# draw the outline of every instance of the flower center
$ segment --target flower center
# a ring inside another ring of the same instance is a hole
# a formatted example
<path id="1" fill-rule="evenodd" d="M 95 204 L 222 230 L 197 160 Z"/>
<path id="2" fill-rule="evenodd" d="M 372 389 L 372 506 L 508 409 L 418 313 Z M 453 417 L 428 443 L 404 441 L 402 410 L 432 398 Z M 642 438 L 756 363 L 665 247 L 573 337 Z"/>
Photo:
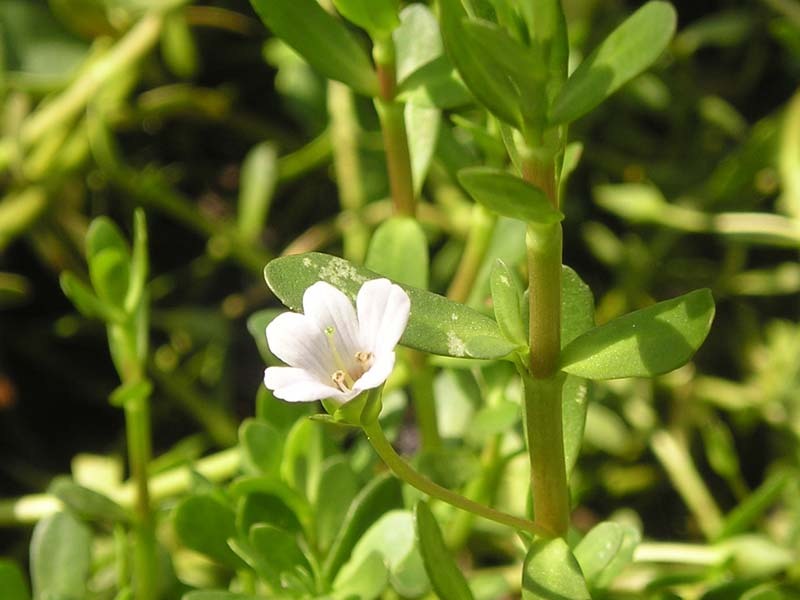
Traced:
<path id="1" fill-rule="evenodd" d="M 358 351 L 354 354 L 355 364 L 352 368 L 348 368 L 347 364 L 343 359 L 336 346 L 334 335 L 335 331 L 334 327 L 330 326 L 324 329 L 328 341 L 328 345 L 337 368 L 331 375 L 331 379 L 338 389 L 344 392 L 352 390 L 354 383 L 372 366 L 374 358 L 372 352 L 362 351 Z"/>

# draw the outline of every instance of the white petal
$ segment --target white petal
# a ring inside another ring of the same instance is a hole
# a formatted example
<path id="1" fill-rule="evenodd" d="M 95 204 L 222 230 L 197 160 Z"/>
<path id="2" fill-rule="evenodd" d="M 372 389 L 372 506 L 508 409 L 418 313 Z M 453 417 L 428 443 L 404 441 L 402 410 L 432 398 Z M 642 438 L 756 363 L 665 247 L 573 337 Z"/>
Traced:
<path id="1" fill-rule="evenodd" d="M 267 388 L 271 389 L 276 397 L 289 402 L 304 402 L 320 400 L 338 395 L 339 391 L 332 386 L 326 385 L 317 380 L 307 370 L 289 367 L 270 367 L 265 370 L 264 381 Z"/>
<path id="2" fill-rule="evenodd" d="M 393 284 L 387 279 L 377 279 L 366 282 L 359 291 L 356 302 L 357 306 L 360 335 L 363 349 L 374 353 L 377 359 L 381 355 L 394 349 L 407 325 L 410 309 L 410 300 L 407 294 L 400 286 Z"/>
<path id="3" fill-rule="evenodd" d="M 375 361 L 368 371 L 363 374 L 354 384 L 353 391 L 361 391 L 378 387 L 386 380 L 391 373 L 395 362 L 395 352 L 391 351 L 377 356 Z"/>
<path id="4" fill-rule="evenodd" d="M 345 294 L 326 282 L 318 281 L 305 291 L 303 298 L 303 307 L 305 316 L 314 321 L 321 331 L 331 326 L 334 330 L 333 339 L 337 351 L 348 370 L 352 370 L 356 366 L 355 355 L 361 349 L 358 334 L 358 323 L 353 305 Z"/>
<path id="5" fill-rule="evenodd" d="M 316 376 L 318 380 L 323 380 L 336 370 L 329 350 L 325 334 L 317 326 L 314 321 L 301 314 L 287 312 L 280 315 L 268 324 L 266 331 L 267 340 L 271 351 L 279 358 L 290 366 L 308 370 Z"/>

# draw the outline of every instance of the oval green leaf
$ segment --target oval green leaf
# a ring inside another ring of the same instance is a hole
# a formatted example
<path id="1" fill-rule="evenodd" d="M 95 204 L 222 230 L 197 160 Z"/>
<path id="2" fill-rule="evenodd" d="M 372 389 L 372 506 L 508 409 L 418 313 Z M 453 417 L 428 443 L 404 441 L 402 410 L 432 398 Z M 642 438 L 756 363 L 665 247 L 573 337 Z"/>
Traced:
<path id="1" fill-rule="evenodd" d="M 511 174 L 501 170 L 487 167 L 469 167 L 458 172 L 458 180 L 476 201 L 501 215 L 522 220 L 532 224 L 551 225 L 561 221 L 565 217 L 553 207 L 544 192 L 537 187 Z"/>
<path id="2" fill-rule="evenodd" d="M 83 520 L 100 521 L 108 523 L 123 522 L 129 520 L 126 511 L 115 502 L 104 495 L 75 483 L 69 477 L 61 476 L 53 480 L 49 487 L 49 492 L 60 500 L 73 513 Z"/>
<path id="3" fill-rule="evenodd" d="M 587 534 L 577 545 L 574 550 L 574 555 L 581 567 L 587 582 L 591 585 L 595 579 L 611 562 L 619 551 L 625 537 L 623 527 L 617 523 L 610 521 L 600 523 L 591 529 Z"/>
<path id="4" fill-rule="evenodd" d="M 378 80 L 367 53 L 342 22 L 326 12 L 316 0 L 251 0 L 251 3 L 262 20 L 274 33 L 306 59 L 310 65 L 326 77 L 343 82 L 359 93 L 369 96 L 376 96 L 378 92 Z"/>
<path id="5" fill-rule="evenodd" d="M 443 600 L 473 600 L 473 595 L 462 572 L 457 565 L 445 543 L 440 529 L 429 507 L 424 501 L 420 500 L 416 503 L 415 516 L 417 535 L 424 565 L 434 591 Z"/>
<path id="6" fill-rule="evenodd" d="M 491 359 L 504 357 L 514 350 L 514 345 L 505 339 L 494 320 L 467 307 L 436 294 L 412 287 L 401 285 L 411 298 L 411 312 L 407 328 L 399 342 L 404 345 L 433 354 L 457 357 Z M 265 269 L 265 277 L 269 286 L 279 299 L 292 310 L 300 311 L 303 294 L 308 287 L 319 280 L 326 281 L 339 289 L 353 299 L 364 282 L 381 276 L 338 257 L 317 253 L 309 253 L 278 258 L 270 262 Z"/>
<path id="7" fill-rule="evenodd" d="M 381 224 L 375 232 L 370 242 L 365 263 L 368 268 L 399 283 L 423 289 L 428 287 L 429 256 L 427 239 L 418 222 L 414 219 L 406 217 L 393 217 Z"/>
<path id="8" fill-rule="evenodd" d="M 645 70 L 659 57 L 673 36 L 677 20 L 674 8 L 667 2 L 656 0 L 647 3 L 629 17 L 606 38 L 576 70 L 564 85 L 549 111 L 549 121 L 552 125 L 572 122 L 587 113 L 631 79 Z"/>
<path id="9" fill-rule="evenodd" d="M 85 598 L 87 594 L 87 581 L 90 569 L 91 530 L 68 512 L 59 512 L 48 517 L 39 522 L 34 530 L 30 546 L 31 574 L 34 598 Z"/>
<path id="10" fill-rule="evenodd" d="M 528 335 L 522 316 L 520 303 L 521 291 L 518 286 L 516 277 L 502 260 L 497 259 L 490 277 L 490 285 L 492 297 L 492 304 L 496 320 L 500 329 L 507 339 L 521 347 L 527 346 Z"/>
<path id="11" fill-rule="evenodd" d="M 235 515 L 232 509 L 209 495 L 198 495 L 186 498 L 176 507 L 173 522 L 176 533 L 186 547 L 206 555 L 216 561 L 234 568 L 240 568 L 244 565 L 241 560 L 227 545 L 228 538 L 236 537 Z"/>
<path id="12" fill-rule="evenodd" d="M 555 600 L 559 599 L 580 600 L 590 600 L 590 596 L 580 567 L 565 541 L 560 538 L 550 540 L 540 539 L 534 542 L 529 549 L 524 564 L 522 587 L 522 600 Z"/>
<path id="13" fill-rule="evenodd" d="M 349 21 L 366 30 L 373 37 L 384 37 L 391 33 L 399 24 L 397 0 L 333 0 L 336 9 Z"/>
<path id="14" fill-rule="evenodd" d="M 466 36 L 463 19 L 467 16 L 459 0 L 442 0 L 440 4 L 441 18 L 441 31 L 447 53 L 458 70 L 466 85 L 481 104 L 503 121 L 518 127 L 522 126 L 519 91 L 513 81 L 508 78 L 504 68 L 496 63 L 492 56 L 481 53 Z"/>
<path id="15" fill-rule="evenodd" d="M 650 377 L 671 371 L 687 363 L 708 335 L 714 314 L 714 302 L 710 290 L 702 289 L 622 316 L 577 337 L 562 350 L 561 367 L 566 372 L 590 379 L 612 379 L 630 377 Z"/>

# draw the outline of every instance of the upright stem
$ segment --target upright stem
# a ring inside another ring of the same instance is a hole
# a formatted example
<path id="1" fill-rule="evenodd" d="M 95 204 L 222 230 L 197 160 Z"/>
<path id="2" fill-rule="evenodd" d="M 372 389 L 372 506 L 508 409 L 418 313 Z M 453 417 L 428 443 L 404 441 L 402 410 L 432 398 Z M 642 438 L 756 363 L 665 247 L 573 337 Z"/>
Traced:
<path id="1" fill-rule="evenodd" d="M 127 442 L 131 475 L 135 488 L 134 514 L 136 518 L 134 527 L 135 541 L 134 567 L 136 595 L 137 600 L 152 600 L 156 598 L 156 546 L 150 500 L 147 471 L 151 458 L 151 437 L 149 399 L 144 397 L 125 402 L 125 410 Z"/>
<path id="2" fill-rule="evenodd" d="M 378 420 L 363 425 L 363 429 L 376 452 L 397 477 L 426 494 L 484 518 L 503 524 L 518 530 L 525 531 L 537 535 L 548 535 L 552 532 L 544 530 L 533 522 L 523 518 L 513 516 L 484 505 L 477 503 L 435 483 L 418 473 L 397 454 L 381 428 Z"/>
<path id="3" fill-rule="evenodd" d="M 381 125 L 386 155 L 388 173 L 392 197 L 396 214 L 414 217 L 416 209 L 416 200 L 413 187 L 411 163 L 404 117 L 404 104 L 396 101 L 396 67 L 393 41 L 391 37 L 381 40 L 376 40 L 373 53 L 380 85 L 380 96 L 374 100 Z"/>
<path id="4" fill-rule="evenodd" d="M 335 81 L 328 81 L 328 112 L 330 119 L 330 132 L 333 161 L 343 214 L 346 218 L 346 225 L 342 230 L 345 259 L 362 263 L 366 254 L 368 240 L 368 233 L 360 215 L 360 210 L 365 203 L 362 166 L 358 151 L 358 141 L 360 130 L 355 113 L 353 93 L 346 85 Z"/>
<path id="5" fill-rule="evenodd" d="M 562 407 L 562 392 L 563 378 L 559 372 L 560 346 L 562 232 L 560 223 L 550 226 L 529 225 L 526 237 L 529 279 L 530 349 L 529 373 L 524 372 L 526 431 L 531 464 L 531 486 L 534 504 L 535 523 L 561 537 L 566 535 L 569 524 L 569 493 L 567 485 L 563 438 Z M 558 208 L 557 187 L 554 174 L 553 161 L 530 155 L 523 164 L 523 177 L 544 191 L 555 208 Z"/>
<path id="6" fill-rule="evenodd" d="M 430 364 L 426 354 L 409 348 L 406 354 L 413 373 L 410 382 L 415 413 L 421 436 L 421 447 L 424 452 L 434 450 L 441 445 L 441 439 L 438 428 L 437 414 L 433 386 L 433 368 Z"/>

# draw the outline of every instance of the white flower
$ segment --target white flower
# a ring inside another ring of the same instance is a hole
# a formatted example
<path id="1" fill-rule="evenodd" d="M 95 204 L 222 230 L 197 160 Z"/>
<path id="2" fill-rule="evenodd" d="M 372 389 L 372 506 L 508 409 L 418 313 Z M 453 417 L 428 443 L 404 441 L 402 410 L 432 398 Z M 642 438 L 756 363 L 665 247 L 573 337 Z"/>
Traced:
<path id="1" fill-rule="evenodd" d="M 380 386 L 392 371 L 395 360 L 394 349 L 407 325 L 410 308 L 410 299 L 403 289 L 386 279 L 376 279 L 364 283 L 358 293 L 355 308 L 345 294 L 328 283 L 320 281 L 307 288 L 303 297 L 303 314 L 289 312 L 279 315 L 266 328 L 267 341 L 273 353 L 290 367 L 270 367 L 265 370 L 264 382 L 277 398 L 292 402 L 314 401 L 330 398 L 341 404 L 355 397 L 362 391 Z"/>

